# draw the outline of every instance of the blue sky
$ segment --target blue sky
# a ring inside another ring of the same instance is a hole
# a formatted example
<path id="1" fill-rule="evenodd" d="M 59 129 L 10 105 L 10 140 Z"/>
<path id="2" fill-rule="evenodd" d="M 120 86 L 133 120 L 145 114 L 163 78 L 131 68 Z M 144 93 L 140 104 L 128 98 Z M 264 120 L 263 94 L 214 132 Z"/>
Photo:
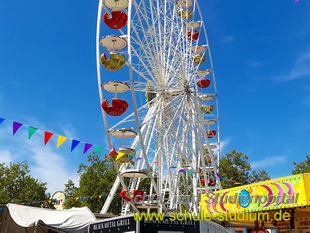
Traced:
<path id="1" fill-rule="evenodd" d="M 80 146 L 70 153 L 70 142 L 66 142 L 56 150 L 56 138 L 52 138 L 47 146 L 43 146 L 42 131 L 46 131 L 102 146 L 106 145 L 97 86 L 95 52 L 95 37 L 98 1 L 59 1 L 1 1 L 0 7 L 0 116 L 11 121 L 17 121 L 40 129 L 31 140 L 27 140 L 27 128 L 22 128 L 12 137 L 11 122 L 4 122 L 0 127 L 0 162 L 12 162 L 28 160 L 32 175 L 48 184 L 49 192 L 61 191 L 68 179 L 79 180 L 76 171 L 79 163 L 87 161 Z M 216 73 L 221 123 L 222 154 L 234 149 L 248 155 L 254 169 L 265 169 L 274 178 L 290 175 L 293 167 L 292 162 L 304 160 L 305 154 L 309 153 L 310 120 L 310 0 L 289 0 L 257 1 L 201 0 L 200 5 L 203 11 Z"/>

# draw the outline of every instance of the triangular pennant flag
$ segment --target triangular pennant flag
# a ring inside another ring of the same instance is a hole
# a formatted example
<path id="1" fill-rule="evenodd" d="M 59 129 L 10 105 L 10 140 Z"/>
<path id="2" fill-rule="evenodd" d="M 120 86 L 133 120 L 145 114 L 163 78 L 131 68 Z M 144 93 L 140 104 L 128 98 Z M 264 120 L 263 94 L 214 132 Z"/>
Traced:
<path id="1" fill-rule="evenodd" d="M 97 146 L 96 151 L 95 149 L 95 154 L 100 152 L 103 148 L 104 147 Z"/>
<path id="2" fill-rule="evenodd" d="M 44 134 L 44 145 L 48 144 L 47 143 L 53 135 L 53 133 L 45 131 Z"/>
<path id="3" fill-rule="evenodd" d="M 28 138 L 29 140 L 32 136 L 38 129 L 33 127 L 29 126 L 28 131 Z"/>
<path id="4" fill-rule="evenodd" d="M 0 125 L 5 119 L 4 118 L 0 118 Z"/>
<path id="5" fill-rule="evenodd" d="M 84 154 L 94 145 L 87 143 L 85 143 L 83 155 Z"/>
<path id="6" fill-rule="evenodd" d="M 66 142 L 67 137 L 66 137 L 59 135 L 58 134 L 57 144 L 57 148 L 62 144 L 63 144 L 65 140 Z"/>
<path id="7" fill-rule="evenodd" d="M 23 124 L 17 122 L 13 122 L 13 134 L 14 136 L 17 131 Z"/>
<path id="8" fill-rule="evenodd" d="M 223 179 L 221 175 L 219 173 L 215 174 L 219 177 L 217 178 Z"/>
<path id="9" fill-rule="evenodd" d="M 80 142 L 80 141 L 74 139 L 72 140 L 71 149 L 71 153 L 73 151 Z"/>

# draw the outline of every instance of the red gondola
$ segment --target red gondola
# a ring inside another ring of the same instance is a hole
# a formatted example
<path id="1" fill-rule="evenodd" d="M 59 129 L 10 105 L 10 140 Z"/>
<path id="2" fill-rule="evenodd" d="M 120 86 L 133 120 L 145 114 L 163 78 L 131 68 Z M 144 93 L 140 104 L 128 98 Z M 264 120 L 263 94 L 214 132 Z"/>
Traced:
<path id="1" fill-rule="evenodd" d="M 102 107 L 105 112 L 109 115 L 114 116 L 119 116 L 123 114 L 127 109 L 128 107 L 128 103 L 124 100 L 119 99 L 115 98 L 113 98 L 112 101 L 112 106 L 109 105 L 108 100 L 104 100 L 102 103 Z"/>
<path id="2" fill-rule="evenodd" d="M 195 31 L 189 31 L 187 32 L 187 36 L 188 40 L 195 41 L 198 39 L 199 35 L 199 31 L 193 30 Z"/>
<path id="3" fill-rule="evenodd" d="M 139 190 L 135 190 L 132 192 L 127 191 L 129 190 L 124 190 L 120 192 L 119 195 L 120 196 L 127 202 L 131 202 L 138 203 L 142 201 L 143 201 L 144 195 L 144 191 Z"/>
<path id="4" fill-rule="evenodd" d="M 208 186 L 215 186 L 216 184 L 216 179 L 209 179 L 208 182 Z"/>
<path id="5" fill-rule="evenodd" d="M 197 82 L 197 86 L 201 88 L 206 88 L 210 85 L 211 81 L 207 79 L 201 79 Z"/>
<path id="6" fill-rule="evenodd" d="M 120 29 L 124 27 L 127 23 L 128 18 L 126 13 L 125 13 L 121 11 L 112 11 L 112 14 L 106 13 L 105 14 L 104 13 L 103 20 L 106 24 L 106 25 L 112 29 Z"/>
<path id="7" fill-rule="evenodd" d="M 208 130 L 207 135 L 208 138 L 212 138 L 216 135 L 216 131 L 214 130 Z"/>

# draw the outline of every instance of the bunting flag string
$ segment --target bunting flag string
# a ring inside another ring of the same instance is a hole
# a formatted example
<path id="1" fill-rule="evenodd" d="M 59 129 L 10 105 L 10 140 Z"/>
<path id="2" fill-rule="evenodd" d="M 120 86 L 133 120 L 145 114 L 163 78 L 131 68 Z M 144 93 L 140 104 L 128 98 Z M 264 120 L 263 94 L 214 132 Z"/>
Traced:
<path id="1" fill-rule="evenodd" d="M 212 176 L 214 177 L 210 177 L 210 179 L 217 179 L 233 182 L 235 184 L 242 184 L 242 183 L 229 179 L 225 177 L 223 177 L 218 173 L 216 173 L 216 176 L 218 177 Z M 193 173 L 198 174 L 202 174 L 201 172 L 197 172 L 190 170 L 185 169 L 181 169 L 177 172 L 181 173 L 186 172 L 186 173 L 195 174 Z M 175 167 L 170 167 L 173 168 L 177 168 Z M 206 176 L 208 176 L 207 174 Z"/>
<path id="2" fill-rule="evenodd" d="M 0 123 L 1 125 L 4 121 L 7 122 L 11 122 L 12 124 L 12 131 L 14 136 L 21 127 L 27 127 L 28 135 L 28 139 L 31 139 L 34 134 L 39 130 L 39 131 L 43 131 L 44 133 L 43 139 L 44 145 L 47 145 L 50 140 L 54 135 L 57 136 L 57 143 L 56 148 L 58 148 L 68 139 L 72 140 L 71 141 L 71 152 L 82 142 L 84 145 L 83 154 L 85 154 L 92 147 L 94 147 L 94 151 L 96 154 L 102 151 L 104 149 L 109 150 L 111 149 L 107 148 L 78 140 L 64 136 L 56 134 L 53 133 L 48 131 L 44 131 L 32 126 L 28 126 L 22 123 L 14 121 L 11 121 L 4 118 L 0 117 Z"/>

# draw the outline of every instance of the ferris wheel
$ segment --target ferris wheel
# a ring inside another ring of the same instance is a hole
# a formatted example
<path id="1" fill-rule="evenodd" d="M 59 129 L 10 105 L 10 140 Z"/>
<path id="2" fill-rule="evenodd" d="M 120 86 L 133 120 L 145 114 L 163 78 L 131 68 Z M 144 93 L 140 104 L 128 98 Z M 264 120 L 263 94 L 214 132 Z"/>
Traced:
<path id="1" fill-rule="evenodd" d="M 108 157 L 112 159 L 119 173 L 100 213 L 106 213 L 118 189 L 122 189 L 119 194 L 123 199 L 122 214 L 155 209 L 159 212 L 180 212 L 185 210 L 197 213 L 199 209 L 199 194 L 222 188 L 217 176 L 220 150 L 218 102 L 214 71 L 208 39 L 201 12 L 197 0 L 99 0 L 97 28 L 97 71 L 100 102 L 107 140 L 110 150 Z"/>

